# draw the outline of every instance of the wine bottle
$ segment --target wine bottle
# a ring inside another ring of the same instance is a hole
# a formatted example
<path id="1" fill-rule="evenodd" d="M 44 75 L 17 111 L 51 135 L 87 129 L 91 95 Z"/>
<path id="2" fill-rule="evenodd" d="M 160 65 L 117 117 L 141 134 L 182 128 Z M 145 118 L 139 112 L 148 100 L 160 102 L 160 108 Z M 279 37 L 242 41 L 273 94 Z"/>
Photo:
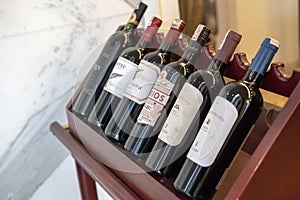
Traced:
<path id="1" fill-rule="evenodd" d="M 105 134 L 109 137 L 122 143 L 127 139 L 123 136 L 128 134 L 131 129 L 130 127 L 132 119 L 136 119 L 138 114 L 142 107 L 141 105 L 146 99 L 163 67 L 170 62 L 170 57 L 171 51 L 172 46 L 179 36 L 183 30 L 185 25 L 184 21 L 179 19 L 175 19 L 170 28 L 163 42 L 158 49 L 154 52 L 147 54 L 141 62 L 139 66 L 139 71 L 131 82 L 126 90 L 125 95 L 114 111 L 113 116 L 110 120 L 105 130 Z"/>
<path id="2" fill-rule="evenodd" d="M 147 157 L 146 156 L 152 148 L 159 132 L 169 113 L 182 87 L 186 80 L 196 69 L 194 65 L 195 61 L 201 53 L 202 48 L 209 38 L 210 30 L 203 25 L 199 25 L 189 43 L 189 44 L 182 57 L 179 61 L 168 64 L 163 70 L 159 78 L 156 82 L 137 119 L 137 122 L 132 130 L 128 139 L 125 144 L 124 148 L 129 151 L 139 156 Z"/>
<path id="3" fill-rule="evenodd" d="M 147 8 L 147 5 L 141 2 L 140 2 L 138 6 L 134 11 L 122 31 L 119 31 L 111 35 L 105 44 L 99 56 L 89 72 L 87 76 L 84 81 L 83 86 L 80 92 L 73 105 L 72 110 L 74 112 L 85 118 L 87 118 L 95 104 L 112 69 L 117 59 L 120 55 L 123 50 L 130 46 L 134 46 L 136 42 L 133 37 L 132 29 L 135 29 L 138 25 L 143 15 Z"/>
<path id="4" fill-rule="evenodd" d="M 229 83 L 224 86 L 214 101 L 189 151 L 187 155 L 187 158 L 174 183 L 175 188 L 180 191 L 193 198 L 202 199 L 210 199 L 215 192 L 218 184 L 226 169 L 229 167 L 237 152 L 240 148 L 248 133 L 260 114 L 263 106 L 263 99 L 259 89 L 259 85 L 270 63 L 279 47 L 279 43 L 275 40 L 270 38 L 266 38 L 261 45 L 246 74 L 242 80 Z"/>
<path id="5" fill-rule="evenodd" d="M 137 72 L 140 71 L 139 64 L 143 57 L 149 52 L 152 38 L 156 33 L 160 26 L 162 22 L 162 20 L 156 17 L 153 17 L 143 35 L 135 47 L 130 47 L 124 50 L 116 63 L 104 88 L 99 97 L 97 102 L 90 115 L 88 119 L 89 122 L 101 128 L 105 128 L 109 120 L 112 116 L 113 111 L 119 103 L 124 94 L 125 90 L 133 77 L 135 77 Z"/>
<path id="6" fill-rule="evenodd" d="M 209 66 L 207 70 L 198 70 L 192 74 L 184 85 L 173 107 L 166 120 L 154 146 L 146 161 L 146 166 L 151 169 L 167 177 L 176 177 L 184 162 L 187 153 L 204 119 L 207 114 L 211 104 L 224 85 L 224 81 L 222 75 L 221 75 L 224 70 L 241 39 L 241 35 L 229 29 L 215 56 Z"/>

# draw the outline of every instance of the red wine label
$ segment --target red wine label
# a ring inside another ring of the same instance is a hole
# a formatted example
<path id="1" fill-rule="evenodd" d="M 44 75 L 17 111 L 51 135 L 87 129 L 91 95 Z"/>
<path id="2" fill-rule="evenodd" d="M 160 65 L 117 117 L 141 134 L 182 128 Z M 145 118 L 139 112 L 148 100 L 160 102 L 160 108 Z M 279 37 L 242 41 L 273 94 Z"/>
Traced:
<path id="1" fill-rule="evenodd" d="M 104 90 L 105 90 L 119 97 L 120 98 L 122 98 L 126 89 L 128 85 L 135 75 L 138 70 L 138 65 L 120 56 L 114 67 L 104 88 Z"/>
<path id="2" fill-rule="evenodd" d="M 201 166 L 206 167 L 212 165 L 216 158 L 227 137 L 235 122 L 238 116 L 237 109 L 229 101 L 222 97 L 217 96 L 212 105 L 207 116 L 206 117 L 198 133 L 194 142 L 193 143 L 191 148 L 188 153 L 187 157 L 194 162 Z"/>
<path id="3" fill-rule="evenodd" d="M 139 104 L 143 104 L 146 100 L 150 93 L 152 88 L 160 73 L 160 68 L 153 64 L 147 61 L 143 60 L 142 60 L 139 65 L 139 69 L 134 77 L 134 78 L 129 84 L 125 92 L 124 96 Z"/>
<path id="4" fill-rule="evenodd" d="M 189 83 L 185 83 L 166 121 L 158 137 L 161 140 L 171 146 L 176 146 L 180 144 L 185 135 L 187 130 L 192 122 L 192 121 L 201 105 L 203 101 L 203 97 L 200 91 Z"/>
<path id="5" fill-rule="evenodd" d="M 163 70 L 160 76 L 157 80 L 147 99 L 137 120 L 138 123 L 147 124 L 153 126 L 154 126 L 168 100 L 170 96 L 169 96 L 174 86 L 174 84 L 168 80 L 164 78 L 167 72 Z"/>

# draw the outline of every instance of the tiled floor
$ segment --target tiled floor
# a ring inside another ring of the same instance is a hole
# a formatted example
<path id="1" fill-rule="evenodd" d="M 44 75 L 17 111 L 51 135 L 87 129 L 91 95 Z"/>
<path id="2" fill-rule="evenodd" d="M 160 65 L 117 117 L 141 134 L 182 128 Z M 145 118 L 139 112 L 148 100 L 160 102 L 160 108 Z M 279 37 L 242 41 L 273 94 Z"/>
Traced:
<path id="1" fill-rule="evenodd" d="M 76 174 L 76 170 L 73 158 L 69 155 L 54 172 L 38 189 L 31 198 L 30 200 L 81 200 L 79 188 L 77 179 Z M 98 199 L 105 200 L 112 200 L 112 198 L 100 187 L 102 186 L 97 185 Z"/>

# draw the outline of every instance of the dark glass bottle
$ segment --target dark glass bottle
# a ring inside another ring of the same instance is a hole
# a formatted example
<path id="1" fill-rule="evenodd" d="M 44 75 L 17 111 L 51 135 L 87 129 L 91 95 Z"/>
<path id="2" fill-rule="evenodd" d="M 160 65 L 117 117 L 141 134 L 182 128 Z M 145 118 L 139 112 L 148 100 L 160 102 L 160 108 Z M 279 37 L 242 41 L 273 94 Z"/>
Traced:
<path id="1" fill-rule="evenodd" d="M 137 72 L 140 70 L 138 65 L 142 59 L 150 50 L 152 37 L 155 35 L 160 26 L 162 22 L 158 17 L 154 17 L 149 24 L 142 37 L 139 41 L 135 47 L 130 47 L 124 50 L 116 63 L 104 88 L 99 97 L 97 102 L 90 115 L 88 119 L 89 122 L 101 128 L 105 128 L 107 124 L 112 116 L 113 111 L 119 103 L 128 85 Z"/>
<path id="2" fill-rule="evenodd" d="M 147 167 L 167 177 L 176 177 L 185 160 L 186 155 L 204 119 L 207 114 L 211 104 L 224 85 L 222 74 L 224 70 L 241 39 L 241 35 L 231 30 L 227 32 L 224 40 L 207 70 L 198 70 L 192 74 L 184 85 L 168 117 L 148 158 L 146 162 Z"/>
<path id="3" fill-rule="evenodd" d="M 145 101 L 163 67 L 170 62 L 170 57 L 172 45 L 173 45 L 183 30 L 185 25 L 184 20 L 175 19 L 163 42 L 158 49 L 154 52 L 147 54 L 141 62 L 139 66 L 140 70 L 135 77 L 131 82 L 126 90 L 125 95 L 121 101 L 118 106 L 114 111 L 113 116 L 109 122 L 105 130 L 105 134 L 109 137 L 122 143 L 124 143 L 127 135 L 131 129 L 132 119 L 136 119 L 142 107 L 139 105 Z M 142 90 L 131 92 L 137 88 Z M 134 99 L 136 101 L 131 101 Z"/>
<path id="4" fill-rule="evenodd" d="M 88 117 L 97 100 L 110 73 L 118 58 L 123 50 L 131 46 L 134 46 L 136 41 L 133 38 L 132 29 L 135 29 L 139 23 L 143 15 L 147 8 L 147 5 L 141 2 L 140 2 L 137 8 L 135 9 L 127 23 L 124 27 L 122 31 L 119 31 L 111 35 L 105 44 L 102 51 L 97 59 L 95 63 L 92 67 L 84 81 L 83 86 L 76 99 L 74 103 L 72 108 L 73 112 L 78 114 L 86 118 Z"/>
<path id="5" fill-rule="evenodd" d="M 246 74 L 242 80 L 232 82 L 224 86 L 214 101 L 189 151 L 185 162 L 179 174 L 174 183 L 175 188 L 193 198 L 198 199 L 211 199 L 216 190 L 218 184 L 225 171 L 229 166 L 236 154 L 240 148 L 248 133 L 260 114 L 263 106 L 263 99 L 259 89 L 259 85 L 270 63 L 278 49 L 279 44 L 275 39 L 266 38 L 263 42 L 260 48 L 252 62 Z"/>
<path id="6" fill-rule="evenodd" d="M 126 142 L 124 148 L 129 151 L 139 156 L 146 157 L 152 148 L 163 125 L 182 87 L 186 80 L 196 69 L 194 65 L 195 61 L 201 53 L 202 47 L 208 40 L 210 32 L 205 26 L 201 25 L 199 27 L 203 26 L 201 33 L 197 28 L 195 33 L 190 41 L 188 46 L 180 60 L 166 65 L 151 92 L 137 119 L 137 121 Z"/>

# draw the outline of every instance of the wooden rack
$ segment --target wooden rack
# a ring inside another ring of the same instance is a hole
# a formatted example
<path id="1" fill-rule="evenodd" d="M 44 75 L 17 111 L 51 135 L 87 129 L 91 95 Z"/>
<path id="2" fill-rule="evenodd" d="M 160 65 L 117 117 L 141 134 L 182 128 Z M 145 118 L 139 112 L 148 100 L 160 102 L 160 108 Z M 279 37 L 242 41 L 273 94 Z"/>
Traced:
<path id="1" fill-rule="evenodd" d="M 295 70 L 291 76 L 287 74 L 282 63 L 274 63 L 261 86 L 264 90 L 265 99 L 277 100 L 282 98 L 284 102 L 281 106 L 276 103 L 266 101 L 263 111 L 235 160 L 231 166 L 230 171 L 214 197 L 216 199 L 300 199 L 299 187 L 300 183 L 300 130 L 300 104 L 300 69 Z M 102 131 L 98 132 L 83 119 L 72 113 L 72 99 L 66 108 L 69 125 L 66 129 L 56 122 L 51 124 L 51 130 L 54 134 L 71 153 L 75 159 L 82 197 L 85 200 L 97 200 L 95 185 L 95 180 L 115 199 L 189 199 L 174 189 L 172 185 L 174 180 L 161 177 L 153 172 L 148 172 L 144 164 L 144 160 L 135 157 L 123 150 L 122 145 L 114 143 L 107 138 Z M 225 71 L 225 76 L 234 79 L 240 79 L 246 71 L 249 64 L 245 54 L 237 53 Z M 210 47 L 205 47 L 203 54 L 208 64 L 212 56 Z M 77 93 L 74 97 L 76 100 Z"/>

